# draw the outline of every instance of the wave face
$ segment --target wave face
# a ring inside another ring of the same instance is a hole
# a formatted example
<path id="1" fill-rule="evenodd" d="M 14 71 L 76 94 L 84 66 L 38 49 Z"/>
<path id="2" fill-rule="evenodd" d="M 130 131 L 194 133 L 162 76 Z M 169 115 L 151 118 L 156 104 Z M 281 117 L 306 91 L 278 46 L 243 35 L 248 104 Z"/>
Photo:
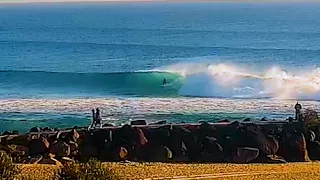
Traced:
<path id="1" fill-rule="evenodd" d="M 163 72 L 139 72 L 117 73 L 76 73 L 54 72 L 21 71 L 20 71 L 0 71 L 0 77 L 1 85 L 0 92 L 4 96 L 14 97 L 18 96 L 19 97 L 23 96 L 28 97 L 55 96 L 59 96 L 63 95 L 68 96 L 79 96 L 81 97 L 86 96 L 90 97 L 95 96 L 111 96 L 115 95 L 144 96 L 178 96 L 178 91 L 180 84 L 179 79 L 180 75 Z M 172 83 L 164 86 L 162 86 L 163 78 Z"/>
<path id="2" fill-rule="evenodd" d="M 9 97 L 22 96 L 28 97 L 55 96 L 76 96 L 85 97 L 125 96 L 142 97 L 174 97 L 185 96 L 208 97 L 235 98 L 267 98 L 290 99 L 301 99 L 320 100 L 320 68 L 304 72 L 295 71 L 295 74 L 289 72 L 278 67 L 274 67 L 258 72 L 251 71 L 247 68 L 243 68 L 232 65 L 224 64 L 196 63 L 180 63 L 146 71 L 111 73 L 77 73 L 55 72 L 25 71 L 0 71 L 0 78 L 1 84 L 0 95 Z M 168 80 L 168 84 L 162 86 L 162 82 L 164 78 Z"/>

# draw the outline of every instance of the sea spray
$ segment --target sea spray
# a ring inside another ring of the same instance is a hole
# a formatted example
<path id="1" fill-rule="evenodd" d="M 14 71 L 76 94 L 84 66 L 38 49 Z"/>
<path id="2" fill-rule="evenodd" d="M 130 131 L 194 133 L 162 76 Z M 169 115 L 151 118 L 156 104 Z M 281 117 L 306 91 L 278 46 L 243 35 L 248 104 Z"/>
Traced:
<path id="1" fill-rule="evenodd" d="M 305 99 L 318 100 L 320 92 L 320 77 L 319 68 L 303 73 L 289 73 L 285 70 L 275 66 L 263 71 L 257 72 L 253 72 L 247 69 L 238 67 L 234 65 L 224 64 L 189 63 L 184 63 L 180 64 L 176 64 L 155 69 L 157 71 L 161 71 L 180 74 L 186 78 L 186 81 L 183 85 L 180 90 L 181 95 L 193 96 L 220 97 L 232 98 L 233 97 L 262 98 L 294 99 Z"/>

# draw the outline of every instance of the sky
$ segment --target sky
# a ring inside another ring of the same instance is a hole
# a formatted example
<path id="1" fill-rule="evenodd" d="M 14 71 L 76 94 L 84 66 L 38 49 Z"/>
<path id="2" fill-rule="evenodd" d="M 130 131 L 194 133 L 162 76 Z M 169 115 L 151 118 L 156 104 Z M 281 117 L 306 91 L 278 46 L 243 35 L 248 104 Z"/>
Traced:
<path id="1" fill-rule="evenodd" d="M 128 1 L 126 2 L 137 1 L 184 1 L 182 0 L 0 0 L 0 3 L 29 3 L 46 2 L 118 2 L 123 2 Z M 261 1 L 270 1 L 274 2 L 279 0 L 211 0 L 212 1 L 237 1 L 235 2 L 248 1 L 258 2 Z M 295 2 L 299 1 L 303 2 L 303 0 L 281 0 L 279 1 L 286 2 Z M 320 2 L 320 0 L 310 0 L 316 2 Z M 185 0 L 188 1 L 192 1 L 190 0 Z M 206 0 L 209 1 L 211 1 L 210 0 Z M 198 0 L 193 0 L 196 1 Z"/>
<path id="2" fill-rule="evenodd" d="M 97 1 L 101 2 L 120 1 L 136 1 L 134 0 L 0 0 L 0 3 L 28 3 L 45 2 L 99 2 Z M 138 1 L 148 1 L 146 0 L 135 0 Z"/>

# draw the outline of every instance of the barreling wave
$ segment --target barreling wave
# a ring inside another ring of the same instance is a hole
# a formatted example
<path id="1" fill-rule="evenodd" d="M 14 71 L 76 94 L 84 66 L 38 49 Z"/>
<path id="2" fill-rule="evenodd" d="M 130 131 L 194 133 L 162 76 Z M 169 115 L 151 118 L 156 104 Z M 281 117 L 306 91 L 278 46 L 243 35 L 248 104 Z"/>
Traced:
<path id="1" fill-rule="evenodd" d="M 130 72 L 108 73 L 80 73 L 58 72 L 28 71 L 0 71 L 0 79 L 1 85 L 0 89 L 8 89 L 15 94 L 20 94 L 27 96 L 26 94 L 33 96 L 37 94 L 55 94 L 82 96 L 99 96 L 118 95 L 141 96 L 178 96 L 178 90 L 180 89 L 182 80 L 180 75 L 166 72 Z M 168 85 L 162 85 L 164 77 L 169 82 Z M 15 92 L 16 91 L 22 91 L 20 92 Z"/>
<path id="2" fill-rule="evenodd" d="M 104 73 L 80 73 L 58 72 L 24 71 L 0 71 L 0 80 L 1 84 L 0 91 L 1 96 L 1 89 L 6 89 L 19 94 L 17 89 L 20 89 L 20 94 L 37 93 L 44 94 L 83 95 L 91 97 L 94 96 L 105 96 L 112 95 L 144 97 L 172 97 L 185 96 L 208 97 L 239 98 L 268 98 L 291 99 L 301 99 L 320 100 L 320 68 L 302 72 L 295 71 L 295 75 L 277 67 L 273 67 L 264 71 L 255 72 L 251 71 L 246 68 L 241 68 L 233 65 L 223 64 L 189 63 L 181 63 L 153 69 L 134 72 Z M 170 83 L 162 86 L 162 82 L 164 78 Z"/>

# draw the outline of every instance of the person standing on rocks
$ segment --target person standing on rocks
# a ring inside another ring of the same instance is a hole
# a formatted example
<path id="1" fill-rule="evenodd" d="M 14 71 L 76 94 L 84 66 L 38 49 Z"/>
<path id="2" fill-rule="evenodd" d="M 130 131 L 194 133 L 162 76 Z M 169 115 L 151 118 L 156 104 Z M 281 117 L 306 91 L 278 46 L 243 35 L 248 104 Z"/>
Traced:
<path id="1" fill-rule="evenodd" d="M 96 120 L 95 109 L 93 109 L 91 110 L 92 114 L 92 122 L 90 126 L 89 125 L 88 130 L 91 128 L 93 128 L 95 124 Z"/>
<path id="2" fill-rule="evenodd" d="M 295 106 L 296 115 L 295 113 L 296 122 L 297 121 L 299 122 L 302 121 L 302 116 L 301 111 L 302 107 L 300 103 L 299 105 L 298 101 Z"/>
<path id="3" fill-rule="evenodd" d="M 94 128 L 97 127 L 98 124 L 101 129 L 102 125 L 102 122 L 101 113 L 99 108 L 96 108 L 96 110 L 94 109 L 90 110 L 92 111 L 92 123 L 89 127 L 88 129 Z"/>
<path id="4" fill-rule="evenodd" d="M 99 124 L 100 129 L 102 126 L 102 120 L 101 113 L 99 108 L 96 108 L 95 121 L 95 126 L 97 126 Z"/>

